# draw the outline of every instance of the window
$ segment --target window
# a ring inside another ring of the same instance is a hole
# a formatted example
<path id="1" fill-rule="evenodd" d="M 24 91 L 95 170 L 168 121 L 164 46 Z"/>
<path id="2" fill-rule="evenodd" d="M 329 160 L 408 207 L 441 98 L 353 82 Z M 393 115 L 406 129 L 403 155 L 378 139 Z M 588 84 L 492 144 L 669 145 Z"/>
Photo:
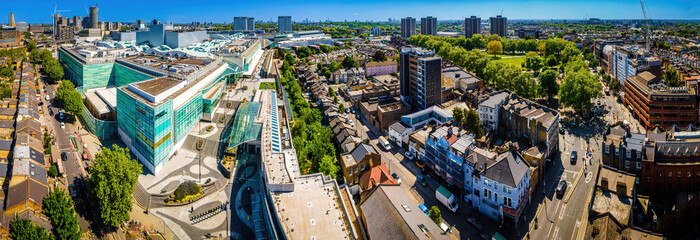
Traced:
<path id="1" fill-rule="evenodd" d="M 650 177 L 646 177 L 646 183 L 650 183 Z"/>
<path id="2" fill-rule="evenodd" d="M 607 145 L 604 145 L 604 151 L 607 155 L 608 154 L 610 153 L 609 148 L 611 148 Z"/>
<path id="3" fill-rule="evenodd" d="M 494 200 L 498 201 L 497 200 L 498 198 L 498 194 L 496 193 L 494 193 Z"/>
<path id="4" fill-rule="evenodd" d="M 637 158 L 640 159 L 642 158 L 642 152 L 641 151 L 637 151 Z"/>
<path id="5" fill-rule="evenodd" d="M 625 161 L 625 168 L 629 169 L 630 168 L 629 164 L 630 166 L 630 161 Z"/>
<path id="6" fill-rule="evenodd" d="M 691 171 L 689 169 L 687 172 L 687 178 L 690 178 L 692 175 Z"/>
<path id="7" fill-rule="evenodd" d="M 365 169 L 365 164 L 361 164 L 361 171 L 364 171 Z"/>
<path id="8" fill-rule="evenodd" d="M 510 198 L 504 197 L 503 196 L 503 201 L 505 206 L 510 207 L 512 207 L 512 200 Z"/>
<path id="9" fill-rule="evenodd" d="M 668 171 L 668 172 L 667 176 L 668 174 L 668 178 L 672 178 L 672 171 Z"/>
<path id="10" fill-rule="evenodd" d="M 348 169 L 347 172 L 348 170 L 348 175 L 351 176 L 352 176 L 353 172 L 352 169 Z"/>
<path id="11" fill-rule="evenodd" d="M 641 162 L 637 162 L 636 164 L 636 168 L 639 169 L 643 168 L 642 167 L 642 163 Z"/>
<path id="12" fill-rule="evenodd" d="M 619 153 L 619 148 L 615 147 L 614 146 L 615 151 L 615 155 L 618 155 Z"/>
<path id="13" fill-rule="evenodd" d="M 681 171 L 677 171 L 677 177 L 680 178 L 681 178 L 681 173 L 682 175 Z"/>
<path id="14" fill-rule="evenodd" d="M 629 158 L 627 159 L 631 158 L 631 152 L 628 148 L 626 151 L 626 158 Z"/>

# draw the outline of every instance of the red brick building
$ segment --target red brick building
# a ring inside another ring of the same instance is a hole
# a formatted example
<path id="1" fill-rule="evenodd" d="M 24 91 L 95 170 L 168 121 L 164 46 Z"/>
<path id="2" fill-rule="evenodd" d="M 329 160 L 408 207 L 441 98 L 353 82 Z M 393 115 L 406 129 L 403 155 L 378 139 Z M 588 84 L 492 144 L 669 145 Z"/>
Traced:
<path id="1" fill-rule="evenodd" d="M 624 102 L 638 119 L 641 125 L 648 129 L 658 125 L 664 128 L 668 128 L 674 125 L 684 126 L 697 123 L 698 115 L 698 106 L 694 89 L 690 89 L 685 87 L 670 87 L 660 82 L 660 79 L 649 72 L 643 72 L 637 75 L 628 78 L 624 87 Z"/>
<path id="2" fill-rule="evenodd" d="M 682 192 L 691 192 L 700 190 L 700 131 L 691 126 L 683 130 L 675 126 L 666 131 L 658 127 L 650 130 L 647 134 L 647 140 L 644 147 L 645 155 L 643 159 L 643 167 L 640 180 L 642 193 L 651 195 L 658 194 L 668 194 Z"/>

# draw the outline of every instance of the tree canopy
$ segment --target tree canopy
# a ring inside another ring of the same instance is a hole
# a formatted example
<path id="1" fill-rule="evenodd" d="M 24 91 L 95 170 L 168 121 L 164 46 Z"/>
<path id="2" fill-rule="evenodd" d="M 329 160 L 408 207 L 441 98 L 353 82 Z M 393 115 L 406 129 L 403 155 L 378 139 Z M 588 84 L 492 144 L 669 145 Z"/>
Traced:
<path id="1" fill-rule="evenodd" d="M 53 228 L 53 232 L 56 239 L 76 240 L 80 239 L 80 229 L 72 201 L 68 194 L 61 189 L 55 187 L 43 200 L 43 205 L 42 209 L 49 219 Z"/>
<path id="2" fill-rule="evenodd" d="M 487 46 L 487 52 L 492 55 L 494 55 L 501 54 L 503 51 L 503 45 L 500 41 L 496 41 L 494 40 L 495 41 L 490 41 Z"/>
<path id="3" fill-rule="evenodd" d="M 432 206 L 429 211 L 429 216 L 432 221 L 439 225 L 441 222 L 441 214 L 440 209 L 436 206 Z"/>
<path id="4" fill-rule="evenodd" d="M 31 221 L 24 219 L 17 218 L 10 223 L 10 230 L 9 230 L 11 238 L 17 240 L 52 240 L 53 238 L 48 231 L 39 226 L 34 224 Z"/>
<path id="5" fill-rule="evenodd" d="M 560 103 L 564 106 L 573 108 L 576 112 L 581 113 L 581 111 L 591 106 L 591 100 L 601 96 L 602 86 L 595 76 L 589 73 L 588 68 L 579 68 L 581 64 L 585 65 L 581 60 L 577 60 L 577 62 L 569 63 L 566 69 L 566 73 L 559 90 L 559 95 Z"/>
<path id="6" fill-rule="evenodd" d="M 347 69 L 348 68 L 352 68 L 359 67 L 359 65 L 358 61 L 354 59 L 354 58 L 350 56 L 346 56 L 342 62 L 342 66 Z"/>
<path id="7" fill-rule="evenodd" d="M 383 51 L 379 50 L 378 50 L 374 53 L 373 58 L 373 60 L 376 61 L 386 61 L 387 59 Z"/>
<path id="8" fill-rule="evenodd" d="M 96 208 L 100 211 L 100 215 L 102 220 L 106 225 L 116 227 L 130 218 L 129 214 L 132 209 L 131 195 L 133 193 L 138 176 L 142 173 L 142 167 L 136 160 L 131 158 L 129 149 L 120 147 L 114 144 L 111 150 L 103 147 L 101 152 L 95 155 L 95 163 L 90 169 L 90 175 L 87 181 L 87 186 Z"/>
<path id="9" fill-rule="evenodd" d="M 662 76 L 665 81 L 666 84 L 671 87 L 679 87 L 681 84 L 680 77 L 677 70 L 672 68 L 671 68 L 667 70 L 666 70 Z"/>
<path id="10" fill-rule="evenodd" d="M 557 76 L 558 74 L 556 71 L 552 70 L 546 70 L 539 75 L 540 91 L 543 95 L 545 95 L 550 99 L 555 95 L 557 94 L 559 89 L 559 85 L 556 80 L 557 80 Z"/>

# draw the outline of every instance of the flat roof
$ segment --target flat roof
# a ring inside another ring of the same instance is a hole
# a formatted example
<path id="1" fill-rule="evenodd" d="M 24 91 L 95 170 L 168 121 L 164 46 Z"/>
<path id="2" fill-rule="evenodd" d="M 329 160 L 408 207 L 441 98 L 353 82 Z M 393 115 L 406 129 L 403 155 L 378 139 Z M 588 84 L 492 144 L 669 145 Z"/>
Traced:
<path id="1" fill-rule="evenodd" d="M 95 91 L 95 94 L 101 98 L 107 105 L 113 109 L 116 109 L 117 104 L 116 89 L 117 88 L 111 87 L 110 88 L 102 89 Z"/>
<path id="2" fill-rule="evenodd" d="M 106 103 L 99 97 L 93 92 L 87 92 L 85 93 L 84 93 L 86 101 L 88 101 L 99 114 L 106 114 L 110 112 L 110 110 Z"/>
<path id="3" fill-rule="evenodd" d="M 132 83 L 132 85 L 145 92 L 154 96 L 158 95 L 173 87 L 182 82 L 168 77 L 161 77 L 136 83 Z"/>

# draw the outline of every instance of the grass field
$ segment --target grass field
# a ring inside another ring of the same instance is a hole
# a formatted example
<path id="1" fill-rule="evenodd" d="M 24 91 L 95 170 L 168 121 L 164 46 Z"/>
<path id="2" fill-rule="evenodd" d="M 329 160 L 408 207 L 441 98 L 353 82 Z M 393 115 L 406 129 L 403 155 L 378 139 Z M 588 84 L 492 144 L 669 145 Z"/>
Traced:
<path id="1" fill-rule="evenodd" d="M 276 90 L 276 84 L 273 82 L 261 82 L 260 85 L 259 89 L 265 89 Z"/>
<path id="2" fill-rule="evenodd" d="M 511 64 L 517 66 L 517 67 L 521 67 L 524 62 L 525 62 L 526 58 L 525 56 L 515 56 L 517 57 L 512 57 L 502 58 L 494 61 L 498 62 L 502 62 L 507 64 Z"/>

